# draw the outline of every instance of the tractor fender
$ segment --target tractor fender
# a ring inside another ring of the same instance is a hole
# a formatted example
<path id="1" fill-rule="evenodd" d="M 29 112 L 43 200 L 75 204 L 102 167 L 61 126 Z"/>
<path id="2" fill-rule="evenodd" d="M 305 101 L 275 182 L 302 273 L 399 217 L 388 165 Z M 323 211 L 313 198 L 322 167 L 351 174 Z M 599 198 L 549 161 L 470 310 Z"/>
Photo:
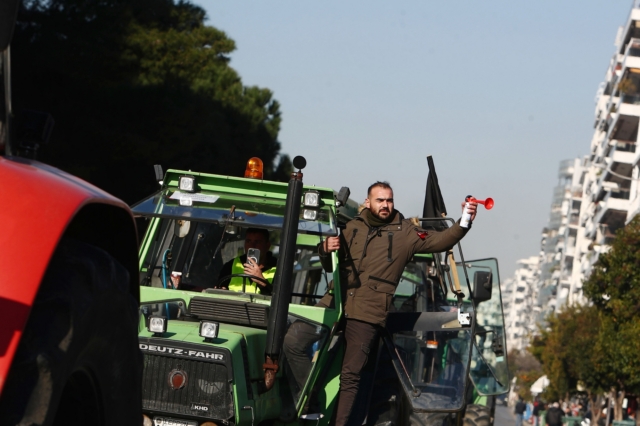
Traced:
<path id="1" fill-rule="evenodd" d="M 63 171 L 39 162 L 20 158 L 0 156 L 0 182 L 3 201 L 0 208 L 0 388 L 1 392 L 33 303 L 50 260 L 62 236 L 68 236 L 94 245 L 108 252 L 129 271 L 129 285 L 132 295 L 139 301 L 137 258 L 137 232 L 131 211 L 124 202 L 88 183 Z"/>

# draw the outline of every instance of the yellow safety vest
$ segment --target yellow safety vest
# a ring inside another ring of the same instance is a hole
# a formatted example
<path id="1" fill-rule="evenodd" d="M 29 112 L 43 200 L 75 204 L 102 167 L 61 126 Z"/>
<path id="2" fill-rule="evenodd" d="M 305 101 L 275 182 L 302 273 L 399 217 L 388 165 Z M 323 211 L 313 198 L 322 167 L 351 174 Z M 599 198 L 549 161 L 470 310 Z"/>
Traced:
<path id="1" fill-rule="evenodd" d="M 233 277 L 229 283 L 228 289 L 231 291 L 242 292 L 243 282 L 246 282 L 245 288 L 245 292 L 250 293 L 248 292 L 259 293 L 258 285 L 246 277 Z M 244 266 L 240 258 L 241 257 L 236 257 L 232 265 L 232 274 L 244 274 Z M 269 283 L 272 283 L 275 273 L 275 266 L 265 271 L 261 271 L 264 277 Z"/>

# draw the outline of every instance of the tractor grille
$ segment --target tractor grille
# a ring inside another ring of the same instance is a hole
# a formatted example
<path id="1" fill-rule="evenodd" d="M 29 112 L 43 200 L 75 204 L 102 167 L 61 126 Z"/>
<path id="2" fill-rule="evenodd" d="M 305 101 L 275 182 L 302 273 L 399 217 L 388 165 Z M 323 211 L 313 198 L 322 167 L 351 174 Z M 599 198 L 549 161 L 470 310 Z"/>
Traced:
<path id="1" fill-rule="evenodd" d="M 199 297 L 193 297 L 189 305 L 189 312 L 199 318 L 217 321 L 230 324 L 244 325 L 263 328 L 267 327 L 269 312 L 269 306 L 255 303 Z"/>
<path id="2" fill-rule="evenodd" d="M 204 361 L 144 353 L 143 390 L 143 409 L 157 413 L 183 415 L 194 417 L 213 419 L 228 419 L 234 416 L 233 397 L 228 378 L 228 371 L 225 365 Z M 182 388 L 175 390 L 170 387 L 170 376 L 175 369 L 186 373 L 187 380 Z"/>

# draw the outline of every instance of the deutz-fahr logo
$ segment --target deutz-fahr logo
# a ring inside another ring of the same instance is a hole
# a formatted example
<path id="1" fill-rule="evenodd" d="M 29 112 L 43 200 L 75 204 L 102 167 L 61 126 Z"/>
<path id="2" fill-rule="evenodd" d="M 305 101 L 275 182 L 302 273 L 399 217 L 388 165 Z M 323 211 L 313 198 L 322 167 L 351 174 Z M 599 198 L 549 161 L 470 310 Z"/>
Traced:
<path id="1" fill-rule="evenodd" d="M 191 406 L 191 410 L 199 411 L 204 412 L 209 412 L 210 408 L 209 409 L 209 405 L 196 403 L 192 403 Z"/>
<path id="2" fill-rule="evenodd" d="M 219 353 L 213 353 L 204 351 L 190 350 L 166 346 L 156 345 L 152 345 L 141 343 L 139 343 L 139 348 L 144 351 L 162 353 L 177 355 L 185 357 L 190 357 L 206 359 L 220 360 L 224 360 L 224 355 Z"/>

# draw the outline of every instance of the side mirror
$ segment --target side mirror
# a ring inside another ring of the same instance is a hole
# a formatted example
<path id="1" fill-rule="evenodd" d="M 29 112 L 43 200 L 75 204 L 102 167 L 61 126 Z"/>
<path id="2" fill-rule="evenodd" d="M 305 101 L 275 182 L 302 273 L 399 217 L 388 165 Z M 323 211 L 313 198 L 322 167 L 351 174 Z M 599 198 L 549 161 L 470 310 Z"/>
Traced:
<path id="1" fill-rule="evenodd" d="M 477 304 L 481 302 L 486 301 L 491 299 L 492 289 L 492 272 L 482 271 L 477 271 L 474 274 L 473 301 Z"/>
<path id="2" fill-rule="evenodd" d="M 347 187 L 342 187 L 336 197 L 336 206 L 339 207 L 346 205 L 347 202 L 350 195 L 350 189 Z"/>

